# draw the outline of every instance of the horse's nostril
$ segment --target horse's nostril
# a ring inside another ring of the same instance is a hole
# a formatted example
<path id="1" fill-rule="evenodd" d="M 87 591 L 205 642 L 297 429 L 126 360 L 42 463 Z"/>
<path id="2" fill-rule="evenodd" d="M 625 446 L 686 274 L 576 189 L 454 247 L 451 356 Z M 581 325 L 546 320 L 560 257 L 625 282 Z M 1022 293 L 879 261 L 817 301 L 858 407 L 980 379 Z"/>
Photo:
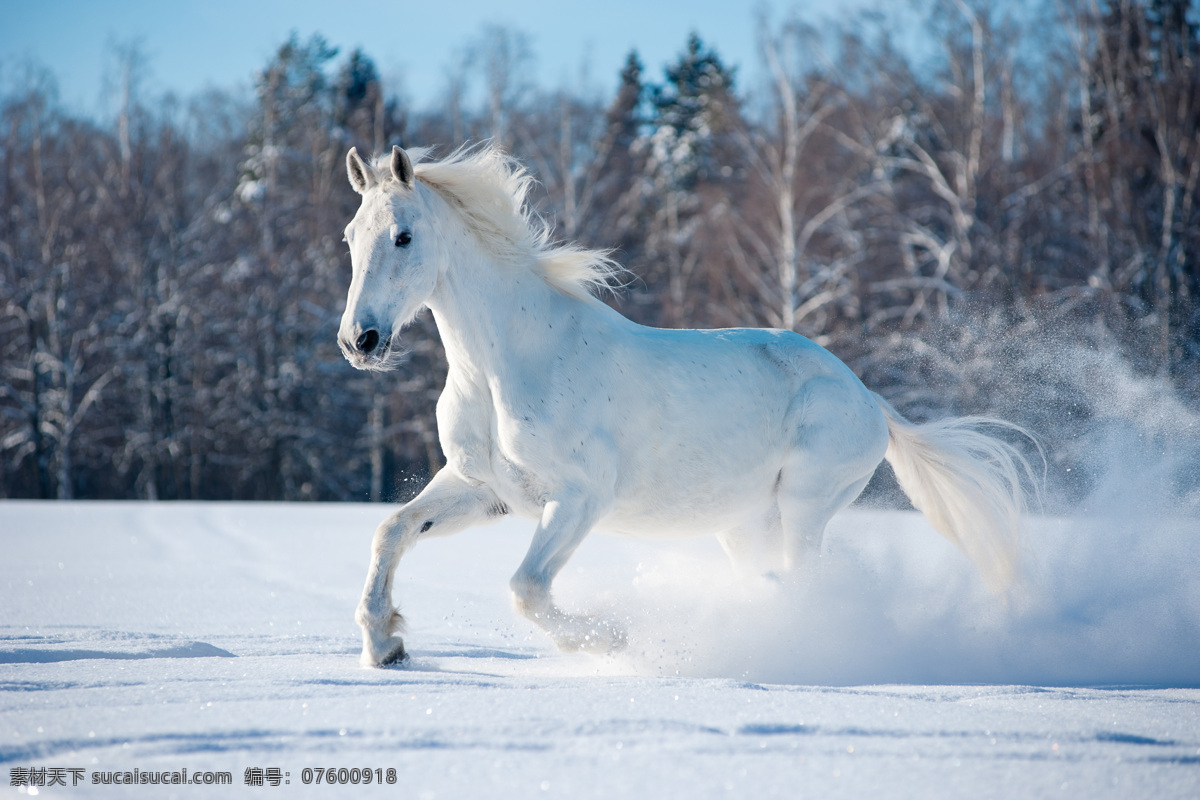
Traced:
<path id="1" fill-rule="evenodd" d="M 367 354 L 371 353 L 377 346 L 379 342 L 379 335 L 376 330 L 370 329 L 363 333 L 356 341 L 356 345 L 360 352 Z"/>

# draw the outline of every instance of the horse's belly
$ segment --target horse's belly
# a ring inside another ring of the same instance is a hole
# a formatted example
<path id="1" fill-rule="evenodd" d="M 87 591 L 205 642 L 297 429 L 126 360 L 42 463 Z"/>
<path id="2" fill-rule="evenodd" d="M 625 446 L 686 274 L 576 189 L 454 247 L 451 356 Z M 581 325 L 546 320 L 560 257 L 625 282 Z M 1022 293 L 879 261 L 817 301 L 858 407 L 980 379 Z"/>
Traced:
<path id="1" fill-rule="evenodd" d="M 717 533 L 742 525 L 748 519 L 759 519 L 775 502 L 775 484 L 778 473 L 778 459 L 765 453 L 752 464 L 714 457 L 703 469 L 679 463 L 662 465 L 651 474 L 640 479 L 623 480 L 611 513 L 596 527 L 600 532 L 643 537 L 677 538 Z"/>

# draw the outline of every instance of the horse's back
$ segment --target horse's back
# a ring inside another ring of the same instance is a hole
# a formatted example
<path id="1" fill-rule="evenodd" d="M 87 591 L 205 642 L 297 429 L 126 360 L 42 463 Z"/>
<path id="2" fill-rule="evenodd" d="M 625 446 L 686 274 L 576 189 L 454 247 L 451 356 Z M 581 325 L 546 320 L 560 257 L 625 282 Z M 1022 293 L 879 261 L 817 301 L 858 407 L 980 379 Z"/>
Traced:
<path id="1" fill-rule="evenodd" d="M 716 412 L 749 414 L 765 413 L 785 425 L 789 416 L 805 414 L 805 404 L 815 399 L 848 401 L 870 409 L 871 415 L 878 415 L 873 396 L 848 366 L 826 349 L 799 334 L 783 330 L 744 328 L 705 330 L 670 330 L 641 328 L 640 343 L 645 353 L 645 368 L 655 384 L 671 393 L 665 400 L 673 410 L 690 409 L 701 414 Z"/>

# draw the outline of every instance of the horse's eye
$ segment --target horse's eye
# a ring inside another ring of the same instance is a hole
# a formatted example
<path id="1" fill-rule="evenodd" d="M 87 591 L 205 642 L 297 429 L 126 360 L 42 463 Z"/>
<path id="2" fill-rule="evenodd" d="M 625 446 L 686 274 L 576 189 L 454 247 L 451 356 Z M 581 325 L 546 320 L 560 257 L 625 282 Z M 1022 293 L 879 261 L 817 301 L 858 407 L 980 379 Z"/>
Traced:
<path id="1" fill-rule="evenodd" d="M 401 231 L 397 237 L 395 244 L 398 247 L 407 246 L 412 240 L 412 234 L 408 231 Z"/>

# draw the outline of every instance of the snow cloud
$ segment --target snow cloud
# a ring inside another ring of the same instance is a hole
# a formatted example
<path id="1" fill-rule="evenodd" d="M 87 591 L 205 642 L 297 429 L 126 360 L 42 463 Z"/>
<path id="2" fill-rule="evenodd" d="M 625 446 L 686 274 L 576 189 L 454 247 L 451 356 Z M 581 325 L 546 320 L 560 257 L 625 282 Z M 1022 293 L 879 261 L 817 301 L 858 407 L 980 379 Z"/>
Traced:
<path id="1" fill-rule="evenodd" d="M 629 625 L 631 647 L 619 658 L 634 671 L 805 684 L 944 683 L 1200 686 L 1200 414 L 1181 403 L 1163 379 L 1141 375 L 1110 349 L 1061 341 L 1009 351 L 1004 368 L 1018 375 L 1004 411 L 1031 424 L 1046 442 L 1051 477 L 1044 515 L 1032 519 L 1023 546 L 1023 575 L 1005 598 L 987 593 L 967 561 L 913 512 L 857 508 L 835 517 L 827 534 L 824 557 L 815 571 L 792 584 L 735 577 L 715 542 L 618 543 L 636 554 L 630 584 L 614 588 L 606 576 L 588 568 L 562 581 L 564 596 L 586 609 L 602 594 L 609 612 Z"/>

